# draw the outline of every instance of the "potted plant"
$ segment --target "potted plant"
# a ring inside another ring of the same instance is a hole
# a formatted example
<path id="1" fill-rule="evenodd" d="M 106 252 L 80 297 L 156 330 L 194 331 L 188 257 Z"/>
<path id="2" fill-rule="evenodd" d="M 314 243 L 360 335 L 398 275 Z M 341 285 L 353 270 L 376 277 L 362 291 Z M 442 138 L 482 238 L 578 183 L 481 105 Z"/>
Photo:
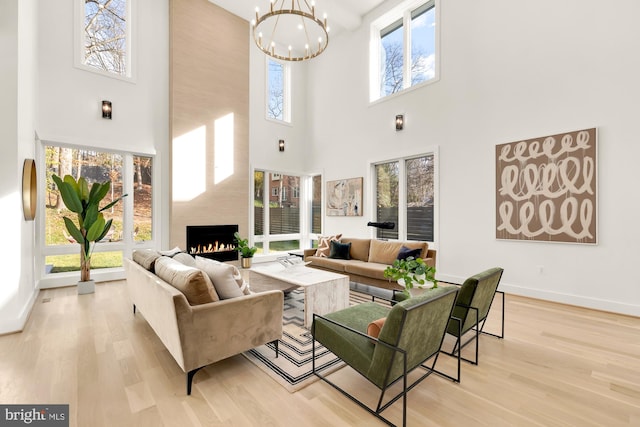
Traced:
<path id="1" fill-rule="evenodd" d="M 110 190 L 110 182 L 94 183 L 89 190 L 88 182 L 81 176 L 77 181 L 71 176 L 67 175 L 62 179 L 54 174 L 52 178 L 59 190 L 63 201 L 68 210 L 77 214 L 77 223 L 67 216 L 63 217 L 66 228 L 70 235 L 81 246 L 81 259 L 80 282 L 78 282 L 78 294 L 93 293 L 96 285 L 90 277 L 90 264 L 94 243 L 98 242 L 106 236 L 112 226 L 112 219 L 105 220 L 102 211 L 110 208 L 127 195 L 122 196 L 101 208 L 98 206 Z"/>
<path id="2" fill-rule="evenodd" d="M 388 266 L 384 271 L 384 277 L 395 280 L 406 289 L 402 290 L 406 296 L 410 296 L 410 290 L 414 288 L 414 283 L 419 288 L 423 288 L 427 282 L 433 282 L 432 288 L 437 288 L 437 281 L 435 278 L 436 268 L 426 265 L 423 259 L 410 256 L 405 259 L 399 260 L 395 260 L 392 266 Z"/>
<path id="3" fill-rule="evenodd" d="M 251 268 L 252 259 L 258 248 L 254 246 L 249 246 L 248 239 L 243 239 L 238 232 L 235 232 L 234 235 L 236 246 L 241 256 L 242 260 L 242 268 Z"/>

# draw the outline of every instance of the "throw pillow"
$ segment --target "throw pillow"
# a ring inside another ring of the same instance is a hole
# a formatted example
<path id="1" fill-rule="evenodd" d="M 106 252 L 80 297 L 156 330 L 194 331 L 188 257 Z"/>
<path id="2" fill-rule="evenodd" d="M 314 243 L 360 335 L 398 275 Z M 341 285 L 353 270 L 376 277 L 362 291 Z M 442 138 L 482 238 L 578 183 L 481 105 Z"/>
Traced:
<path id="1" fill-rule="evenodd" d="M 239 272 L 235 266 L 209 259 L 197 256 L 196 259 L 196 267 L 205 272 L 211 280 L 216 291 L 221 299 L 228 299 L 242 296 L 249 293 L 248 287 L 244 282 Z"/>
<path id="2" fill-rule="evenodd" d="M 172 257 L 172 258 L 185 265 L 193 267 L 196 267 L 196 263 L 194 257 L 191 255 L 185 252 L 180 252 L 176 254 Z"/>
<path id="3" fill-rule="evenodd" d="M 154 272 L 154 268 L 156 260 L 161 256 L 157 251 L 150 249 L 140 249 L 134 251 L 132 255 L 132 260 L 150 272 Z"/>
<path id="4" fill-rule="evenodd" d="M 386 317 L 384 317 L 376 320 L 368 324 L 367 331 L 367 335 L 372 336 L 370 337 L 378 338 L 378 337 L 386 319 Z"/>
<path id="5" fill-rule="evenodd" d="M 208 276 L 200 270 L 185 265 L 169 257 L 161 257 L 156 260 L 155 267 L 156 275 L 183 293 L 187 299 L 190 305 L 196 305 L 218 301 L 219 298 Z"/>
<path id="6" fill-rule="evenodd" d="M 422 249 L 421 248 L 411 249 L 403 245 L 400 249 L 400 250 L 397 257 L 398 260 L 403 260 L 411 256 L 415 259 L 419 258 L 422 251 Z"/>
<path id="7" fill-rule="evenodd" d="M 176 246 L 173 249 L 165 251 L 159 251 L 160 254 L 164 256 L 171 257 L 172 257 L 178 253 L 183 252 L 180 248 Z"/>
<path id="8" fill-rule="evenodd" d="M 339 241 L 343 234 L 336 234 L 338 235 L 326 236 L 320 236 L 318 242 L 318 247 L 316 251 L 315 256 L 322 257 L 328 257 L 330 253 L 330 241 Z"/>
<path id="9" fill-rule="evenodd" d="M 351 243 L 344 244 L 337 241 L 330 241 L 330 251 L 329 258 L 335 259 L 339 259 L 350 260 L 350 253 Z"/>

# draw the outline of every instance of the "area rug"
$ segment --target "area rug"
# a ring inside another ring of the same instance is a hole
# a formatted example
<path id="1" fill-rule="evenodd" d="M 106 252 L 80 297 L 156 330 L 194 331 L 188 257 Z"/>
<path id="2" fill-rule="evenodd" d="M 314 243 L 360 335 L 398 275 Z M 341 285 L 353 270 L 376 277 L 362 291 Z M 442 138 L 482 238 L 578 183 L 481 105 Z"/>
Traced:
<path id="1" fill-rule="evenodd" d="M 303 327 L 304 290 L 295 290 L 285 295 L 283 318 L 283 336 L 279 343 L 279 357 L 275 358 L 275 347 L 272 343 L 266 344 L 244 353 L 243 355 L 291 393 L 295 392 L 320 379 L 312 373 L 312 338 L 310 330 Z M 316 369 L 324 374 L 329 374 L 345 365 L 342 361 L 318 343 L 316 343 Z M 372 300 L 370 296 L 358 292 L 350 291 L 350 304 L 353 305 Z"/>

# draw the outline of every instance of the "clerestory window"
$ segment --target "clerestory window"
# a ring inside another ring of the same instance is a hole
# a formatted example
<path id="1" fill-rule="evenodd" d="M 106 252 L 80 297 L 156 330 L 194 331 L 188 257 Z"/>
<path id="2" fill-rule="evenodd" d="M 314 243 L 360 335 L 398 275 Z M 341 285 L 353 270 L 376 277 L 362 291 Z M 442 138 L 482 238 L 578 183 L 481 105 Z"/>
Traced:
<path id="1" fill-rule="evenodd" d="M 371 49 L 370 78 L 371 82 L 370 91 L 370 101 L 374 101 L 426 82 L 436 81 L 438 77 L 437 20 L 436 0 L 424 1 L 424 0 L 403 3 L 374 22 L 371 27 Z"/>
<path id="2" fill-rule="evenodd" d="M 131 29 L 132 17 L 132 0 L 76 0 L 78 9 L 77 24 L 78 30 L 76 34 L 77 45 L 76 52 L 76 65 L 82 68 L 102 74 L 120 78 L 129 79 L 133 78 L 131 61 L 132 43 L 132 33 Z"/>

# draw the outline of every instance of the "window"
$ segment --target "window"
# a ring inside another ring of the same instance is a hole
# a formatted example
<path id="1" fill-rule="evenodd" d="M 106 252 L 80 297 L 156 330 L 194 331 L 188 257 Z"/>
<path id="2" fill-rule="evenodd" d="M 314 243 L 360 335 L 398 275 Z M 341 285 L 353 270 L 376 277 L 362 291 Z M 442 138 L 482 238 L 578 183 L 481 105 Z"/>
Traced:
<path id="1" fill-rule="evenodd" d="M 403 3 L 374 22 L 371 27 L 372 46 L 371 57 L 371 77 L 370 100 L 374 101 L 424 82 L 432 81 L 437 78 L 437 58 L 436 5 L 435 0 L 426 2 L 422 0 Z"/>
<path id="2" fill-rule="evenodd" d="M 253 228 L 254 232 L 253 241 L 263 255 L 281 253 L 308 247 L 313 238 L 312 234 L 320 232 L 320 218 L 321 176 L 304 176 L 261 170 L 254 170 L 254 195 Z"/>
<path id="3" fill-rule="evenodd" d="M 88 69 L 109 75 L 125 78 L 132 78 L 131 55 L 131 18 L 132 12 L 131 1 L 123 0 L 76 0 L 81 9 L 79 22 L 80 30 L 77 38 L 80 45 L 77 50 L 77 63 Z"/>
<path id="4" fill-rule="evenodd" d="M 373 164 L 375 188 L 376 214 L 376 222 L 393 222 L 397 224 L 393 230 L 377 229 L 377 238 L 408 240 L 434 241 L 435 173 L 435 158 L 434 153 L 422 155 Z"/>
<path id="5" fill-rule="evenodd" d="M 267 58 L 267 76 L 266 113 L 266 118 L 289 123 L 290 121 L 290 89 L 289 79 L 290 72 L 289 65 L 269 58 Z"/>
<path id="6" fill-rule="evenodd" d="M 75 178 L 84 177 L 90 186 L 95 182 L 110 182 L 110 190 L 100 207 L 104 206 L 126 193 L 131 197 L 131 203 L 125 199 L 108 210 L 103 211 L 106 220 L 113 219 L 112 227 L 100 244 L 95 246 L 91 262 L 91 269 L 121 267 L 123 254 L 133 242 L 148 242 L 152 240 L 153 231 L 152 176 L 153 158 L 125 153 L 99 151 L 89 148 L 74 148 L 55 145 L 44 145 L 45 173 L 44 228 L 43 255 L 46 274 L 80 270 L 79 247 L 64 225 L 63 217 L 76 215 L 66 209 L 58 190 L 52 180 L 53 173 L 60 176 L 71 175 Z"/>

